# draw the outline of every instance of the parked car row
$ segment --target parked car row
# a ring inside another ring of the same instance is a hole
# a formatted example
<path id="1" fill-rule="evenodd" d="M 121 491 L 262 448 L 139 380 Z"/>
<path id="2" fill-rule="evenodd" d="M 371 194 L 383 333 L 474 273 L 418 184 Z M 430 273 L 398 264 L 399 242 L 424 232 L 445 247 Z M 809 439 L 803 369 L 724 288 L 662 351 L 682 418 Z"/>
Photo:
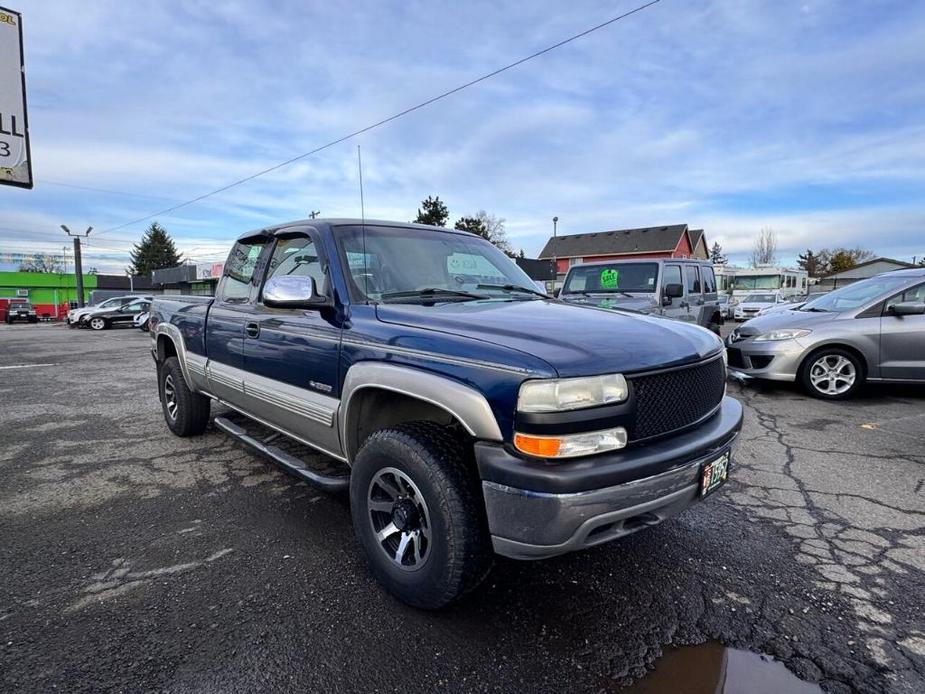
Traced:
<path id="1" fill-rule="evenodd" d="M 83 327 L 98 331 L 105 330 L 120 325 L 131 325 L 147 332 L 149 310 L 153 296 L 147 295 L 125 295 L 104 300 L 98 304 L 76 309 L 69 311 L 66 320 L 69 328 Z"/>

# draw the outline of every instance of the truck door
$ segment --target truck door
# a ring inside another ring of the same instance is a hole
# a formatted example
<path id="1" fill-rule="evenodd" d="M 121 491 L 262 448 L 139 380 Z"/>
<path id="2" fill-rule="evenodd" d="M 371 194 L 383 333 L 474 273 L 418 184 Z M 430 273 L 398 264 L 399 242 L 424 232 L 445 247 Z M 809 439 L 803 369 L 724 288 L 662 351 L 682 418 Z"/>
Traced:
<path id="1" fill-rule="evenodd" d="M 670 318 L 679 320 L 683 319 L 687 312 L 686 305 L 686 298 L 684 296 L 671 299 L 671 303 L 666 305 L 665 303 L 668 299 L 663 298 L 662 305 L 662 314 Z M 679 264 L 665 264 L 662 268 L 662 294 L 664 298 L 665 287 L 670 284 L 675 284 L 683 286 L 683 281 L 681 267 Z"/>
<path id="2" fill-rule="evenodd" d="M 261 259 L 272 238 L 263 235 L 236 242 L 225 265 L 223 276 L 217 289 L 216 298 L 209 310 L 206 328 L 206 351 L 208 358 L 206 373 L 210 391 L 216 396 L 238 407 L 243 407 L 243 370 L 244 326 L 253 313 L 252 301 L 257 290 L 255 279 L 261 266 Z"/>
<path id="3" fill-rule="evenodd" d="M 339 402 L 338 374 L 341 327 L 333 308 L 326 307 L 310 310 L 266 307 L 259 295 L 245 326 L 244 347 L 244 386 L 247 410 L 262 419 L 299 437 L 321 449 L 337 454 L 340 449 L 335 417 Z M 270 259 L 265 282 L 278 275 L 312 277 L 319 292 L 331 296 L 332 291 L 326 259 L 320 239 L 313 228 L 303 228 L 279 233 Z"/>
<path id="4" fill-rule="evenodd" d="M 685 312 L 679 316 L 683 320 L 695 323 L 699 322 L 701 310 L 704 304 L 700 274 L 697 265 L 691 264 L 685 264 L 683 267 L 684 271 L 685 287 L 684 307 Z"/>
<path id="5" fill-rule="evenodd" d="M 901 302 L 925 302 L 925 284 L 921 284 L 893 297 L 886 302 L 881 318 L 880 353 L 880 377 L 890 379 L 906 379 L 925 380 L 925 315 L 910 315 L 898 316 L 890 313 L 890 305 Z"/>

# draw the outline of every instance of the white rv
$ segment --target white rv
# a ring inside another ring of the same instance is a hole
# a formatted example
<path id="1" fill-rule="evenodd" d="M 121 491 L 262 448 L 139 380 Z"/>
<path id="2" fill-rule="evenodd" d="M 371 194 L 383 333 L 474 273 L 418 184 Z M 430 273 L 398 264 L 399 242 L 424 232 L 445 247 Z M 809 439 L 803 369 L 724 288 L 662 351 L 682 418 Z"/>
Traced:
<path id="1" fill-rule="evenodd" d="M 719 291 L 729 294 L 738 299 L 756 291 L 767 291 L 778 292 L 785 298 L 805 295 L 808 291 L 808 274 L 805 270 L 773 266 L 760 266 L 756 268 L 744 268 L 727 265 L 714 265 Z"/>

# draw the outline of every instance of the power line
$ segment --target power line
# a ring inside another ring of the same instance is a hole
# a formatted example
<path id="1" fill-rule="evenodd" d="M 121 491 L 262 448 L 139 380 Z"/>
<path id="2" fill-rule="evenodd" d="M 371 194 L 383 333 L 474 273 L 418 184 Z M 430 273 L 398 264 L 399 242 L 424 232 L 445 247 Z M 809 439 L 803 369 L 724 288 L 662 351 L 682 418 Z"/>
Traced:
<path id="1" fill-rule="evenodd" d="M 661 0 L 652 0 L 635 8 L 549 46 L 518 60 L 410 107 L 370 125 L 354 131 L 320 146 L 248 176 L 186 201 L 153 213 L 104 230 L 96 235 L 112 232 L 162 215 L 166 215 L 274 171 L 391 122 L 434 103 L 550 52 L 657 4 Z"/>
<path id="2" fill-rule="evenodd" d="M 94 192 L 127 196 L 148 199 L 165 200 L 163 201 L 174 202 L 171 198 L 155 195 L 140 194 L 132 192 L 108 189 L 103 189 L 66 183 L 47 179 L 40 179 L 37 183 Z"/>

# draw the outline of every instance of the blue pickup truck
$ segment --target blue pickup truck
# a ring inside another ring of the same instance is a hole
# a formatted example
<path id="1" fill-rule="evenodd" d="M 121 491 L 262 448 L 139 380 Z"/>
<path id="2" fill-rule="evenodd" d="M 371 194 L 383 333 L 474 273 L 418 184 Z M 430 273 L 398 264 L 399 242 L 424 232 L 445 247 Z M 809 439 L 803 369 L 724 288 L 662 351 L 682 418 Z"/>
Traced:
<path id="1" fill-rule="evenodd" d="M 213 425 L 275 461 L 289 472 L 325 489 L 348 491 L 354 528 L 373 575 L 397 598 L 421 608 L 440 608 L 474 587 L 487 575 L 494 553 L 518 559 L 540 559 L 596 545 L 661 522 L 717 489 L 727 478 L 732 447 L 742 424 L 742 405 L 725 395 L 725 352 L 719 338 L 702 328 L 658 317 L 568 304 L 541 293 L 517 265 L 490 243 L 467 232 L 404 223 L 314 219 L 275 226 L 242 236 L 233 247 L 214 297 L 157 296 L 151 306 L 151 334 L 166 425 L 178 436 L 200 435 L 208 425 L 213 400 L 276 432 L 263 439 L 225 417 L 216 417 Z M 320 473 L 271 442 L 282 434 L 343 462 L 343 475 Z"/>

